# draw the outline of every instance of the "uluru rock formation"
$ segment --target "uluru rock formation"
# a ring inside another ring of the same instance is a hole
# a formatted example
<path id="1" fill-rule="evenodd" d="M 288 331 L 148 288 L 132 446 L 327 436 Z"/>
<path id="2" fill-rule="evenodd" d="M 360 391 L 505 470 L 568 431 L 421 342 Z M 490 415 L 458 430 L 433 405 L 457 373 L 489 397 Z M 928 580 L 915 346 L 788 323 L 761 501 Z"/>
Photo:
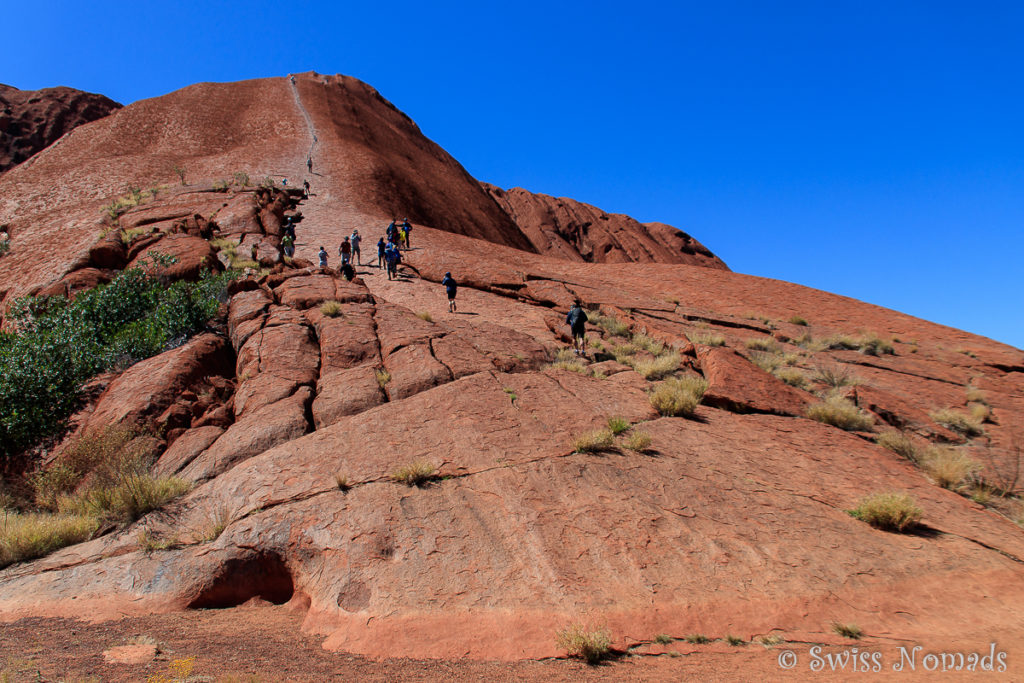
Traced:
<path id="1" fill-rule="evenodd" d="M 19 164 L 51 144 L 76 127 L 107 116 L 122 106 L 102 95 L 85 92 L 65 87 L 48 88 L 36 91 L 23 91 L 0 83 L 0 173 Z"/>
<path id="2" fill-rule="evenodd" d="M 220 317 L 185 343 L 100 380 L 64 437 L 131 421 L 150 429 L 156 443 L 154 472 L 186 478 L 195 487 L 175 502 L 128 525 L 102 528 L 88 541 L 0 570 L 0 620 L 40 616 L 98 617 L 237 606 L 257 597 L 303 611 L 305 630 L 326 635 L 325 647 L 375 656 L 527 658 L 561 655 L 554 633 L 572 623 L 608 626 L 618 650 L 652 651 L 655 634 L 833 641 L 830 624 L 854 622 L 882 643 L 956 638 L 965 643 L 1021 642 L 1024 599 L 1024 532 L 1017 523 L 1024 398 L 1024 352 L 994 341 L 826 292 L 732 272 L 698 241 L 663 224 L 643 224 L 575 202 L 481 185 L 371 87 L 347 77 L 305 74 L 231 84 L 203 84 L 130 105 L 0 176 L 0 223 L 11 224 L 12 250 L 0 260 L 5 305 L 29 291 L 73 295 L 89 284 L 105 282 L 151 250 L 177 253 L 174 278 L 193 278 L 201 267 L 240 269 Z M 884 532 L 848 514 L 867 493 L 911 493 L 924 513 L 913 534 Z M 414 226 L 397 280 L 377 268 L 374 245 L 389 220 L 408 216 Z M 692 411 L 668 409 L 651 395 L 678 383 L 704 380 L 706 400 Z M 578 297 L 591 314 L 587 357 L 569 354 L 565 312 Z M 362 263 L 351 282 L 337 275 L 337 244 L 355 228 L 364 236 Z M 976 462 L 962 478 L 939 487 L 931 458 L 951 452 Z M 827 397 L 859 416 L 850 431 L 807 417 Z M 917 449 L 902 456 L 876 443 L 879 434 L 897 430 Z M 289 216 L 297 218 L 297 257 L 280 255 L 282 227 Z M 450 270 L 459 282 L 458 313 L 449 313 L 441 279 Z M 629 426 L 622 434 L 580 441 L 611 418 Z M 331 270 L 310 266 L 321 244 L 329 250 Z M 308 178 L 312 196 L 294 189 Z"/>

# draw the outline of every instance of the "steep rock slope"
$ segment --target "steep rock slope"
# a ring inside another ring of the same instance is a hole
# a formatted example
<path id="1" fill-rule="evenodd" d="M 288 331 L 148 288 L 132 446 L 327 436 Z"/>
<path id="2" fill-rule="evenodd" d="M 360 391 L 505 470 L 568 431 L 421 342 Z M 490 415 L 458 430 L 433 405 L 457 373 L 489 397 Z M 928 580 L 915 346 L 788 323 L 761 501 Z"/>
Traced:
<path id="1" fill-rule="evenodd" d="M 640 262 L 676 263 L 726 269 L 726 265 L 700 242 L 683 232 L 663 223 L 642 224 L 630 217 L 620 214 L 609 214 L 593 206 L 567 198 L 558 198 L 517 188 L 506 190 L 483 182 L 485 188 L 513 219 L 538 252 L 576 261 L 611 263 Z"/>
<path id="2" fill-rule="evenodd" d="M 78 126 L 107 116 L 122 106 L 102 95 L 89 93 L 65 87 L 48 88 L 36 91 L 23 91 L 0 83 L 0 174 L 21 163 Z"/>
<path id="3" fill-rule="evenodd" d="M 64 162 L 51 150 L 0 178 L 0 187 L 25 189 L 24 207 L 49 197 L 84 224 L 19 224 L 14 251 L 0 260 L 1 287 L 47 285 L 71 293 L 87 279 L 104 277 L 153 248 L 172 245 L 194 260 L 252 254 L 268 272 L 252 273 L 234 286 L 222 322 L 193 340 L 113 376 L 74 424 L 99 427 L 121 418 L 153 422 L 159 441 L 157 470 L 191 479 L 196 488 L 168 508 L 41 559 L 0 569 L 0 620 L 40 614 L 113 619 L 122 614 L 234 607 L 255 598 L 292 605 L 329 648 L 381 656 L 514 658 L 556 655 L 554 632 L 574 622 L 610 627 L 616 648 L 651 647 L 655 634 L 777 635 L 794 640 L 829 643 L 831 622 L 855 622 L 880 643 L 952 641 L 977 649 L 1024 638 L 1024 532 L 1011 520 L 1021 485 L 1003 476 L 1019 464 L 1024 390 L 1024 352 L 981 337 L 798 285 L 686 264 L 584 263 L 417 223 L 398 279 L 363 264 L 352 283 L 303 262 L 322 244 L 331 247 L 355 225 L 381 228 L 394 209 L 352 204 L 368 174 L 332 108 L 321 76 L 195 88 L 207 95 L 232 91 L 238 106 L 195 114 L 222 135 L 188 146 L 204 129 L 181 111 L 177 131 L 154 127 L 144 149 L 167 147 L 166 156 L 128 152 L 125 161 L 90 159 L 76 131 L 60 144 L 83 155 Z M 980 462 L 980 475 L 1008 489 L 985 504 L 934 484 L 923 467 L 874 443 L 875 436 L 895 427 L 920 446 L 949 445 Z M 117 216 L 107 237 L 97 238 L 98 209 L 111 195 L 92 195 L 75 177 L 128 179 L 140 168 L 158 177 L 177 149 L 191 150 L 189 186 L 166 190 Z M 907 536 L 876 530 L 848 514 L 863 495 L 878 491 L 907 491 L 920 502 L 924 526 Z M 657 355 L 679 364 L 666 372 L 708 381 L 707 401 L 689 417 L 660 415 L 648 398 L 661 382 L 643 369 Z M 296 192 L 212 184 L 241 168 L 300 177 L 312 153 L 314 194 L 295 208 Z M 827 375 L 848 379 L 838 389 L 868 420 L 851 433 L 807 418 L 804 410 L 828 392 Z M 590 357 L 551 364 L 568 343 L 564 312 L 577 296 L 591 306 Z M 609 417 L 623 418 L 631 429 L 596 452 L 578 452 L 575 437 L 606 424 Z M 980 436 L 957 433 L 932 416 L 938 408 L 966 414 L 983 401 Z M 301 213 L 298 259 L 285 264 L 278 251 L 282 218 Z M 58 191 L 31 185 L 31 167 L 64 168 L 69 186 Z M 399 482 L 395 472 L 421 460 L 438 470 L 418 487 Z M 450 270 L 460 282 L 458 313 L 449 313 L 440 279 Z M 49 249 L 58 266 L 49 267 L 17 242 Z M 636 451 L 626 446 L 630 432 L 647 432 L 651 444 Z M 266 132 L 231 140 L 231 124 Z M 489 211 L 466 186 L 467 211 Z M 278 96 L 271 111 L 256 103 L 268 91 Z M 142 536 L 167 541 L 165 549 L 146 548 Z M 197 105 L 194 94 L 177 94 L 181 107 Z M 132 106 L 94 127 L 134 115 Z M 226 522 L 220 535 L 205 532 L 219 518 Z M 168 103 L 139 103 L 163 113 Z M 374 124 L 392 132 L 407 123 Z"/>

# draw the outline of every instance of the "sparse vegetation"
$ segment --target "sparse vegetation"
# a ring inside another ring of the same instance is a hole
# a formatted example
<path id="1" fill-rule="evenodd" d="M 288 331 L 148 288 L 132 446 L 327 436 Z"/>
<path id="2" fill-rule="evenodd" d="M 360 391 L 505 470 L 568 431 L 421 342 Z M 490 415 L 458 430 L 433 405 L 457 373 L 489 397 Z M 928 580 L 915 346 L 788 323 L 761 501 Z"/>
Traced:
<path id="1" fill-rule="evenodd" d="M 860 639 L 863 634 L 862 630 L 855 624 L 844 624 L 837 622 L 833 622 L 831 626 L 833 632 L 841 636 L 851 639 Z"/>
<path id="2" fill-rule="evenodd" d="M 175 165 L 172 170 L 179 178 L 181 185 L 184 186 L 186 185 L 186 169 L 179 165 Z"/>
<path id="3" fill-rule="evenodd" d="M 708 386 L 706 380 L 698 376 L 688 375 L 681 378 L 670 378 L 659 384 L 650 395 L 650 401 L 653 407 L 661 414 L 667 416 L 679 416 L 688 417 L 693 415 L 703 396 Z"/>
<path id="4" fill-rule="evenodd" d="M 654 642 L 659 644 L 666 645 L 671 643 L 675 640 L 672 637 L 666 634 L 657 634 L 654 638 Z"/>
<path id="5" fill-rule="evenodd" d="M 609 315 L 591 314 L 588 318 L 589 322 L 601 328 L 607 333 L 612 336 L 628 336 L 629 332 L 628 325 L 614 316 Z"/>
<path id="6" fill-rule="evenodd" d="M 762 645 L 767 648 L 784 643 L 785 641 L 782 636 L 774 634 L 769 634 L 767 635 L 761 636 L 756 640 Z"/>
<path id="7" fill-rule="evenodd" d="M 724 638 L 728 644 L 732 646 L 736 646 L 745 645 L 746 641 L 741 637 L 729 634 Z"/>
<path id="8" fill-rule="evenodd" d="M 969 403 L 978 403 L 987 405 L 988 403 L 986 392 L 977 387 L 969 384 L 966 388 L 966 401 Z"/>
<path id="9" fill-rule="evenodd" d="M 106 522 L 126 524 L 178 497 L 192 488 L 192 483 L 175 477 L 155 477 L 143 471 L 129 470 L 118 475 L 117 479 L 107 484 L 91 484 L 83 490 L 60 500 L 58 508 L 61 513 L 95 517 Z"/>
<path id="10" fill-rule="evenodd" d="M 875 527 L 882 530 L 903 533 L 915 527 L 919 522 L 923 512 L 911 496 L 905 493 L 877 493 L 865 497 L 859 503 L 857 507 L 850 511 L 850 515 Z"/>
<path id="11" fill-rule="evenodd" d="M 421 311 L 416 313 L 417 317 L 427 322 L 433 322 L 432 315 L 427 311 Z"/>
<path id="12" fill-rule="evenodd" d="M 874 423 L 872 417 L 860 409 L 848 400 L 838 395 L 833 395 L 819 403 L 807 407 L 807 416 L 811 419 L 849 431 L 869 431 Z"/>
<path id="13" fill-rule="evenodd" d="M 686 642 L 693 644 L 705 644 L 710 642 L 710 639 L 704 635 L 699 633 L 697 634 L 691 634 L 685 637 Z"/>
<path id="14" fill-rule="evenodd" d="M 808 326 L 809 324 L 807 320 L 801 316 L 797 315 L 794 315 L 787 320 L 789 323 L 800 326 Z"/>
<path id="15" fill-rule="evenodd" d="M 981 469 L 981 465 L 956 448 L 941 446 L 933 446 L 928 449 L 920 460 L 921 466 L 937 485 L 947 489 L 956 490 L 961 487 Z"/>
<path id="16" fill-rule="evenodd" d="M 707 332 L 695 332 L 691 333 L 687 332 L 686 337 L 694 344 L 698 344 L 713 347 L 725 346 L 726 341 L 723 335 Z"/>
<path id="17" fill-rule="evenodd" d="M 913 462 L 917 463 L 919 459 L 919 455 L 918 450 L 911 438 L 904 432 L 893 429 L 882 431 L 876 438 L 876 443 L 881 446 Z"/>
<path id="18" fill-rule="evenodd" d="M 968 415 L 952 409 L 938 409 L 929 413 L 930 417 L 936 422 L 952 430 L 969 437 L 978 436 L 984 433 L 981 421 L 972 415 Z"/>
<path id="19" fill-rule="evenodd" d="M 147 553 L 175 548 L 181 545 L 180 540 L 174 536 L 161 536 L 153 533 L 148 529 L 144 529 L 137 535 L 137 542 L 140 549 Z"/>
<path id="20" fill-rule="evenodd" d="M 340 316 L 342 313 L 342 306 L 340 302 L 332 300 L 330 301 L 326 301 L 321 304 L 319 308 L 320 311 L 324 316 L 332 318 Z"/>
<path id="21" fill-rule="evenodd" d="M 762 369 L 769 373 L 774 373 L 782 364 L 783 360 L 778 354 L 761 351 L 755 351 L 749 355 L 749 360 Z"/>
<path id="22" fill-rule="evenodd" d="M 862 382 L 849 368 L 843 365 L 835 364 L 821 364 L 816 367 L 812 376 L 812 380 L 831 388 L 837 389 L 846 386 L 852 386 L 861 384 Z"/>
<path id="23" fill-rule="evenodd" d="M 646 379 L 655 380 L 668 376 L 674 372 L 679 368 L 681 360 L 679 353 L 675 350 L 671 350 L 653 358 L 631 358 L 627 364 L 631 365 L 637 373 Z"/>
<path id="24" fill-rule="evenodd" d="M 592 453 L 610 449 L 614 446 L 614 436 L 611 429 L 600 429 L 587 432 L 580 435 L 573 439 L 573 447 L 575 452 L 582 453 Z"/>
<path id="25" fill-rule="evenodd" d="M 337 488 L 342 491 L 347 491 L 352 488 L 352 484 L 346 475 L 339 472 L 334 474 L 334 480 Z"/>
<path id="26" fill-rule="evenodd" d="M 391 374 L 386 370 L 382 368 L 376 368 L 374 370 L 376 379 L 379 386 L 382 390 L 391 380 Z"/>
<path id="27" fill-rule="evenodd" d="M 644 332 L 633 334 L 631 341 L 634 346 L 638 348 L 643 349 L 655 356 L 660 356 L 665 350 L 665 345 L 664 343 L 649 336 Z"/>
<path id="28" fill-rule="evenodd" d="M 801 389 L 805 389 L 808 383 L 807 379 L 803 372 L 795 368 L 777 368 L 773 374 L 779 379 L 789 385 Z"/>
<path id="29" fill-rule="evenodd" d="M 194 531 L 194 542 L 199 543 L 211 542 L 218 538 L 232 521 L 232 514 L 227 505 L 220 505 L 209 513 L 200 527 Z"/>
<path id="30" fill-rule="evenodd" d="M 980 425 L 991 418 L 991 410 L 989 406 L 983 403 L 974 403 L 969 405 L 970 417 Z"/>
<path id="31" fill-rule="evenodd" d="M 250 178 L 248 174 L 244 172 L 237 172 L 233 174 L 234 182 L 238 185 L 242 187 L 248 187 L 250 184 Z"/>
<path id="32" fill-rule="evenodd" d="M 589 630 L 581 624 L 573 624 L 565 629 L 558 631 L 556 635 L 556 643 L 558 647 L 565 650 L 568 656 L 582 659 L 589 664 L 595 664 L 610 655 L 612 639 L 611 634 L 607 628 Z"/>
<path id="33" fill-rule="evenodd" d="M 420 487 L 437 478 L 437 467 L 430 463 L 424 460 L 417 460 L 410 464 L 398 468 L 393 471 L 391 475 L 393 480 L 411 487 L 415 486 Z"/>
<path id="34" fill-rule="evenodd" d="M 624 446 L 628 449 L 638 453 L 643 453 L 647 451 L 652 442 L 652 438 L 647 432 L 634 430 L 624 442 Z"/>
<path id="35" fill-rule="evenodd" d="M 629 421 L 620 417 L 609 417 L 607 423 L 609 430 L 615 435 L 621 434 L 623 432 L 627 431 L 630 427 Z"/>
<path id="36" fill-rule="evenodd" d="M 14 563 L 41 557 L 63 547 L 81 542 L 90 538 L 100 525 L 94 517 L 69 514 L 66 515 L 28 512 L 22 513 L 10 510 L 2 510 L 0 514 L 0 568 Z"/>
<path id="37" fill-rule="evenodd" d="M 772 353 L 778 353 L 781 351 L 781 347 L 775 339 L 768 337 L 756 337 L 754 338 L 750 338 L 745 341 L 745 346 L 747 349 L 759 351 L 764 351 Z"/>

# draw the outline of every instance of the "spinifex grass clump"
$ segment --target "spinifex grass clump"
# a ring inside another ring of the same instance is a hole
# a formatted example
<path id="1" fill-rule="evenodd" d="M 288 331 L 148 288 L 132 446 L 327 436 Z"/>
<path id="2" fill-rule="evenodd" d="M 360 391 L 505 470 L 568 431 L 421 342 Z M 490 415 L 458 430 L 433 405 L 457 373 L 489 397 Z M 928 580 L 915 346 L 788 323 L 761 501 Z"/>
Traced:
<path id="1" fill-rule="evenodd" d="M 904 493 L 876 493 L 863 498 L 855 509 L 849 511 L 852 516 L 879 529 L 901 533 L 911 530 L 918 524 L 923 513 L 912 497 Z"/>
<path id="2" fill-rule="evenodd" d="M 707 381 L 701 377 L 689 375 L 681 378 L 670 378 L 659 384 L 650 395 L 650 401 L 653 407 L 661 414 L 667 416 L 692 416 L 708 387 Z"/>
<path id="3" fill-rule="evenodd" d="M 581 658 L 589 664 L 596 664 L 609 655 L 611 651 L 611 635 L 607 628 L 589 630 L 581 624 L 573 624 L 565 629 L 558 631 L 556 635 L 556 642 L 559 648 L 565 650 L 570 657 Z"/>
<path id="4" fill-rule="evenodd" d="M 121 272 L 111 283 L 77 295 L 73 302 L 60 297 L 20 299 L 6 316 L 13 323 L 14 334 L 4 334 L 0 346 L 0 454 L 0 458 L 9 457 L 57 431 L 78 404 L 82 383 L 105 370 L 126 366 L 183 342 L 216 314 L 230 276 L 205 274 L 196 282 L 167 282 L 162 267 L 173 260 L 154 255 L 153 262 L 146 269 L 135 267 Z"/>

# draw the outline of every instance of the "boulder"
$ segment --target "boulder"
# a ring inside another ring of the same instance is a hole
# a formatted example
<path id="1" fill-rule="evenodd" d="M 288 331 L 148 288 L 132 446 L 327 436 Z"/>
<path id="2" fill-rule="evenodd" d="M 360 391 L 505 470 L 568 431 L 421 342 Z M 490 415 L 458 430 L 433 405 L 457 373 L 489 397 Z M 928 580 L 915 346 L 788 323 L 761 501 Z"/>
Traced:
<path id="1" fill-rule="evenodd" d="M 182 233 L 166 235 L 143 250 L 130 262 L 129 267 L 139 266 L 141 261 L 146 258 L 150 250 L 165 255 L 174 257 L 178 260 L 161 271 L 172 281 L 181 279 L 196 280 L 204 269 L 208 270 L 219 271 L 222 267 L 215 251 L 209 242 L 199 237 Z"/>
<path id="2" fill-rule="evenodd" d="M 257 216 L 257 207 L 251 193 L 241 193 L 229 200 L 226 206 L 222 207 L 215 215 L 214 220 L 221 234 L 227 235 L 258 234 L 262 232 Z"/>
<path id="3" fill-rule="evenodd" d="M 710 347 L 697 345 L 697 357 L 704 376 L 708 383 L 708 388 L 704 395 L 703 403 L 735 412 L 754 412 L 796 416 L 804 416 L 807 407 L 815 400 L 813 396 L 788 385 L 763 370 L 727 347 Z"/>
<path id="4" fill-rule="evenodd" d="M 273 290 L 281 304 L 300 309 L 308 308 L 335 299 L 336 291 L 333 277 L 322 274 L 316 274 L 289 278 Z"/>

